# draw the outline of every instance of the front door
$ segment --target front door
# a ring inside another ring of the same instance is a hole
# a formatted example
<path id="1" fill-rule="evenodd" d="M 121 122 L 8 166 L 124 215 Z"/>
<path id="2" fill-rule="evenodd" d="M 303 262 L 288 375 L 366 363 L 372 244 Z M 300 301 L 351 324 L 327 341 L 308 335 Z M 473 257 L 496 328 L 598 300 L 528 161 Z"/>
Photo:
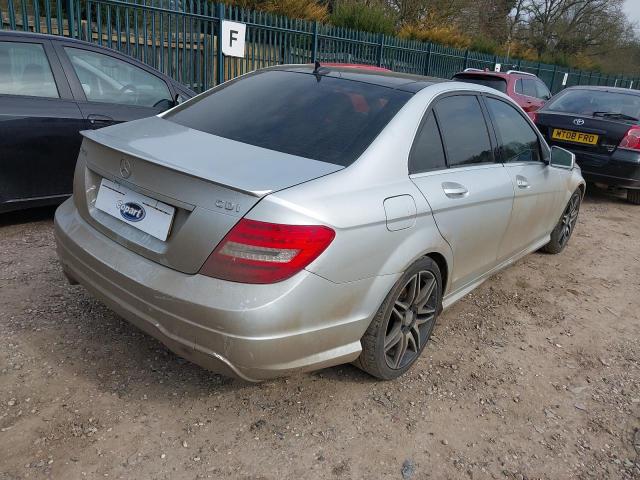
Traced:
<path id="1" fill-rule="evenodd" d="M 439 99 L 427 114 L 412 150 L 410 165 L 411 178 L 422 192 L 430 205 L 437 225 L 442 235 L 452 248 L 454 260 L 451 273 L 451 291 L 460 290 L 492 269 L 497 264 L 498 250 L 509 221 L 513 199 L 513 190 L 509 176 L 501 163 L 495 163 L 491 138 L 479 99 L 474 95 L 463 95 L 457 94 Z M 442 158 L 442 162 L 432 163 L 435 158 Z"/>
<path id="2" fill-rule="evenodd" d="M 500 248 L 499 259 L 503 260 L 523 252 L 542 240 L 548 235 L 558 219 L 556 214 L 558 198 L 562 189 L 561 179 L 557 172 L 544 161 L 540 139 L 534 128 L 519 110 L 504 100 L 488 96 L 484 99 L 494 125 L 501 158 L 513 184 L 514 194 L 513 210 L 507 232 Z"/>
<path id="3" fill-rule="evenodd" d="M 0 153 L 0 210 L 11 210 L 23 202 L 51 203 L 72 193 L 73 173 L 81 140 L 79 133 L 84 123 L 80 110 L 72 98 L 71 91 L 49 41 L 20 38 L 4 37 L 0 44 Z"/>
<path id="4" fill-rule="evenodd" d="M 78 98 L 78 104 L 86 121 L 87 128 L 99 128 L 113 124 L 153 116 L 173 106 L 172 94 L 166 81 L 151 71 L 126 60 L 114 53 L 103 51 L 98 48 L 66 42 L 59 42 L 56 47 L 75 93 Z"/>

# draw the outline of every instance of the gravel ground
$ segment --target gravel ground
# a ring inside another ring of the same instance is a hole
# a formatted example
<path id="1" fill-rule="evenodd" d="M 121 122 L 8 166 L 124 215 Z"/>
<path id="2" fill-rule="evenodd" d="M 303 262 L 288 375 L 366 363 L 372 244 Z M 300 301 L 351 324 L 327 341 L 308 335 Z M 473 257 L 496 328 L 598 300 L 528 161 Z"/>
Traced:
<path id="1" fill-rule="evenodd" d="M 488 281 L 440 317 L 434 337 L 413 369 L 396 382 L 378 382 L 349 365 L 258 384 L 248 384 L 214 375 L 174 355 L 155 340 L 132 327 L 87 294 L 82 287 L 67 285 L 55 256 L 51 209 L 4 215 L 0 220 L 0 480 L 31 478 L 103 478 L 378 479 L 512 478 L 517 479 L 640 479 L 640 209 L 603 191 L 587 195 L 575 235 L 566 251 L 558 256 L 533 254 Z"/>

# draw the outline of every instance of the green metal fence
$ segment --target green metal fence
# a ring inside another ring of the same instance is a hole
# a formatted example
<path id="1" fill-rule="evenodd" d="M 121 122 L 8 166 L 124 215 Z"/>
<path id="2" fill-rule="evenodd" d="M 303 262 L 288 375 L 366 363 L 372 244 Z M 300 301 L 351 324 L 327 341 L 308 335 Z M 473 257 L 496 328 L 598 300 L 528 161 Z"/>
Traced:
<path id="1" fill-rule="evenodd" d="M 448 78 L 465 68 L 493 69 L 498 62 L 502 65 L 502 70 L 513 69 L 537 74 L 554 93 L 570 85 L 604 85 L 638 89 L 640 85 L 640 79 L 576 70 L 553 65 L 507 58 L 379 34 L 350 30 L 320 23 L 294 19 L 212 3 L 202 0 L 0 0 L 0 29 L 31 31 L 68 36 L 107 46 L 128 54 L 156 68 L 197 91 L 202 91 L 226 80 L 258 68 L 282 63 L 339 62 L 362 63 L 381 66 L 397 71 Z M 224 57 L 218 45 L 222 18 L 247 23 L 245 58 Z"/>

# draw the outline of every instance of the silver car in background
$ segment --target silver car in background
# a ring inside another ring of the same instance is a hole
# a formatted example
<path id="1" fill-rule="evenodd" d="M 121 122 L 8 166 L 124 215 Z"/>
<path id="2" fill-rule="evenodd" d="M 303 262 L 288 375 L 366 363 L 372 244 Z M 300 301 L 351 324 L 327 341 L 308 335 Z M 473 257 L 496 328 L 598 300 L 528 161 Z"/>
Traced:
<path id="1" fill-rule="evenodd" d="M 559 148 L 550 149 L 525 113 L 506 96 L 486 87 L 389 72 L 293 65 L 261 70 L 226 83 L 158 116 L 85 133 L 75 173 L 74 195 L 57 210 L 55 220 L 59 256 L 65 273 L 126 319 L 157 338 L 176 353 L 213 371 L 253 381 L 350 362 L 377 377 L 390 380 L 404 373 L 419 357 L 441 312 L 500 269 L 539 248 L 556 254 L 566 246 L 576 222 L 585 184 L 572 154 Z"/>

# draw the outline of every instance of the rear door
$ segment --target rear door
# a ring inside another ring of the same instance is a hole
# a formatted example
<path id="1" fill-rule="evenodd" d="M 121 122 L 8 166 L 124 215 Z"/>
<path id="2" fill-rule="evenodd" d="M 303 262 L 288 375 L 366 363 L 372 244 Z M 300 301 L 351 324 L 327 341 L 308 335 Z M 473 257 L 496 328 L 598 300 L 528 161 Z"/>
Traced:
<path id="1" fill-rule="evenodd" d="M 2 173 L 0 177 L 0 209 L 9 210 L 16 202 L 29 201 L 47 203 L 71 194 L 73 173 L 81 139 L 79 132 L 83 124 L 82 115 L 72 97 L 71 92 L 52 46 L 50 40 L 4 35 L 0 39 L 0 149 L 0 166 Z"/>
<path id="2" fill-rule="evenodd" d="M 497 264 L 498 249 L 507 228 L 513 203 L 513 188 L 508 174 L 502 164 L 495 162 L 493 140 L 486 122 L 482 106 L 477 96 L 473 94 L 456 94 L 441 97 L 427 113 L 412 149 L 410 164 L 410 177 L 425 196 L 431 207 L 440 232 L 452 248 L 454 259 L 452 271 L 452 291 L 459 290 L 493 268 Z"/>
<path id="3" fill-rule="evenodd" d="M 562 186 L 562 171 L 549 167 L 545 160 L 549 153 L 544 151 L 535 129 L 525 118 L 521 111 L 503 99 L 487 96 L 485 102 L 494 126 L 499 148 L 500 157 L 511 180 L 515 193 L 510 223 L 499 251 L 499 259 L 503 260 L 511 257 L 525 250 L 548 235 L 558 219 L 557 204 Z"/>
<path id="4" fill-rule="evenodd" d="M 86 122 L 86 128 L 99 128 L 113 124 L 152 116 L 162 112 L 174 105 L 174 95 L 168 82 L 155 71 L 130 60 L 125 56 L 109 50 L 73 42 L 58 41 L 55 46 L 67 74 L 72 89 Z"/>

